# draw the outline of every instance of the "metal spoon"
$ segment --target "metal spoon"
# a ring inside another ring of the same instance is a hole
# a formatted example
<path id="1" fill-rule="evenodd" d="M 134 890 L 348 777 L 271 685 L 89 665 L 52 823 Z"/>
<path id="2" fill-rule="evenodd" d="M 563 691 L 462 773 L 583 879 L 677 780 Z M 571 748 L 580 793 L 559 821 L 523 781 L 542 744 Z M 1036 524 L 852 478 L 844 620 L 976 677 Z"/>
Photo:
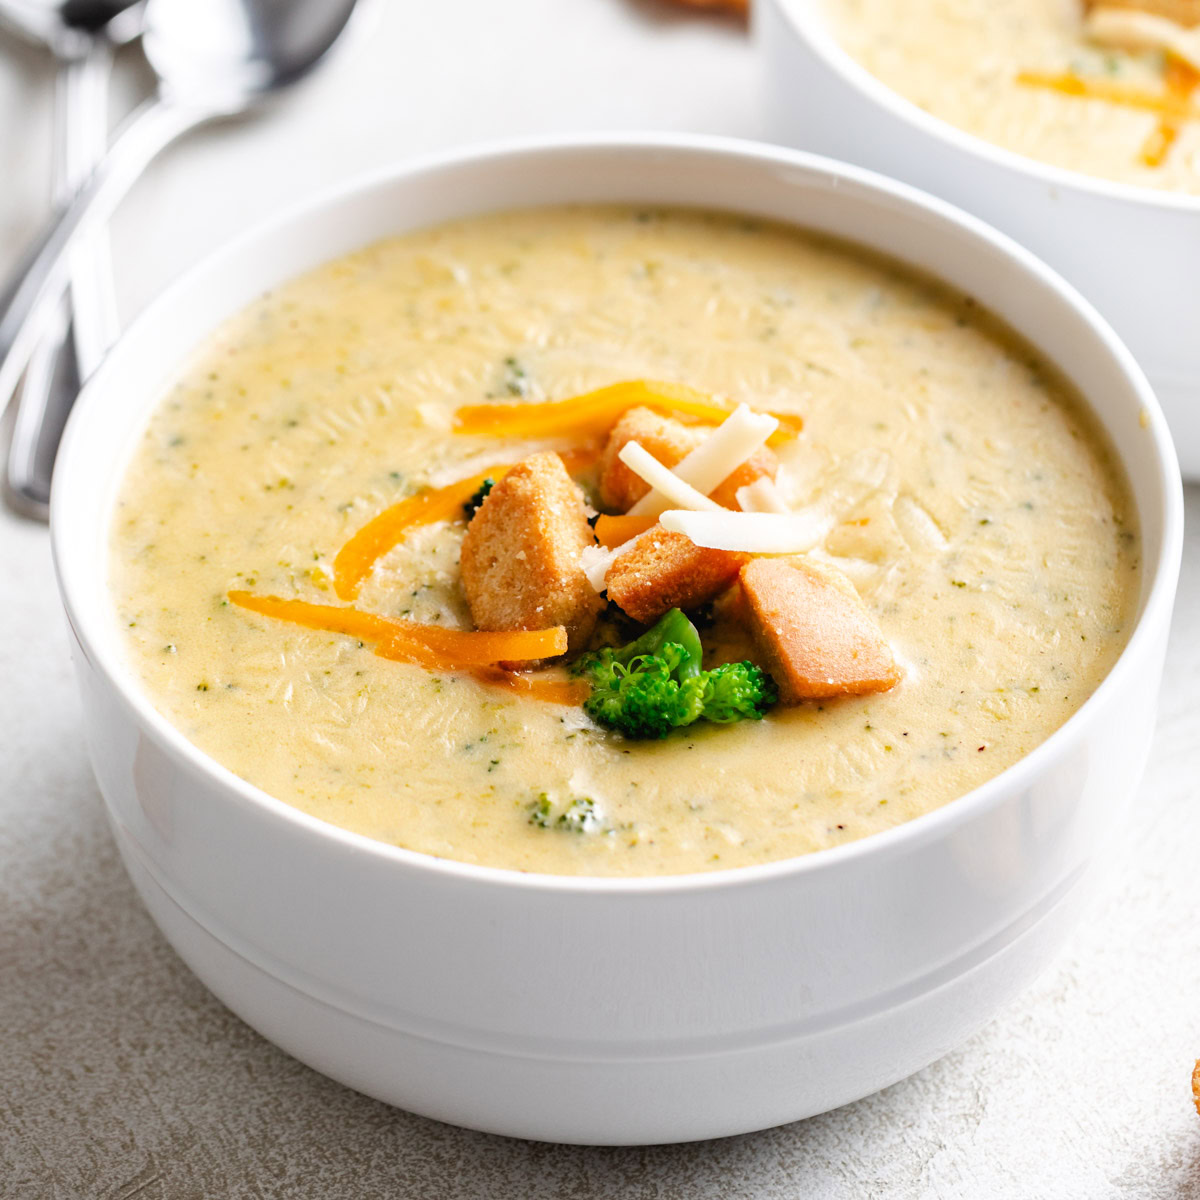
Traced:
<path id="1" fill-rule="evenodd" d="M 142 47 L 159 80 L 158 95 L 131 115 L 102 162 L 31 247 L 11 283 L 0 296 L 0 406 L 12 395 L 46 316 L 65 287 L 67 254 L 84 223 L 104 221 L 155 155 L 178 136 L 203 122 L 244 112 L 307 75 L 325 56 L 346 28 L 357 0 L 147 0 Z"/>
<path id="2" fill-rule="evenodd" d="M 110 254 L 102 231 L 96 228 L 72 254 L 70 297 L 62 299 L 32 353 L 24 378 L 8 451 L 5 495 L 11 507 L 27 516 L 45 520 L 48 512 L 49 480 L 61 432 L 81 384 L 116 338 L 118 327 Z M 16 31 L 43 41 L 60 63 L 56 84 L 54 135 L 54 187 L 57 204 L 65 204 L 103 156 L 108 146 L 108 89 L 114 46 L 139 37 L 142 21 L 138 0 L 59 0 L 30 7 L 29 0 L 0 0 L 0 19 Z"/>

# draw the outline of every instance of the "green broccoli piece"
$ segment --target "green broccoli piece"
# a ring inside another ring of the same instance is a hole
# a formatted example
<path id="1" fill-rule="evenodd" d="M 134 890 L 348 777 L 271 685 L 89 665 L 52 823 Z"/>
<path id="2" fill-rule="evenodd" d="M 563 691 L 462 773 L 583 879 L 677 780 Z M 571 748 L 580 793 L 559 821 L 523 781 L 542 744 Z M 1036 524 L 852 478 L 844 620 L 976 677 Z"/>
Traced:
<path id="1" fill-rule="evenodd" d="M 604 828 L 603 818 L 592 799 L 587 797 L 575 798 L 560 812 L 556 812 L 547 794 L 541 792 L 528 807 L 528 823 L 543 829 L 557 829 L 577 833 L 592 833 Z"/>
<path id="2" fill-rule="evenodd" d="M 478 489 L 463 505 L 463 509 L 466 519 L 470 521 L 487 496 L 495 485 L 495 481 L 490 477 L 485 479 Z"/>
<path id="3" fill-rule="evenodd" d="M 707 673 L 706 686 L 702 716 L 707 720 L 718 723 L 731 723 L 746 718 L 761 719 L 767 709 L 776 703 L 778 696 L 773 680 L 759 668 L 747 662 L 721 664 Z"/>
<path id="4" fill-rule="evenodd" d="M 558 817 L 555 823 L 557 827 L 571 832 L 584 833 L 594 832 L 602 827 L 602 820 L 592 798 L 574 798 Z"/>
<path id="5" fill-rule="evenodd" d="M 553 823 L 553 811 L 552 806 L 546 793 L 541 793 L 529 807 L 529 823 L 542 828 L 549 828 Z"/>
<path id="6" fill-rule="evenodd" d="M 509 395 L 523 397 L 529 395 L 531 386 L 527 371 L 521 362 L 514 356 L 505 357 L 503 368 L 503 386 Z"/>
<path id="7" fill-rule="evenodd" d="M 771 679 L 750 662 L 724 664 L 709 671 L 702 670 L 702 649 L 698 631 L 681 611 L 673 608 L 659 622 L 635 641 L 620 649 L 607 648 L 581 659 L 576 669 L 589 680 L 592 690 L 583 707 L 596 722 L 632 738 L 664 738 L 671 729 L 689 725 L 700 719 L 729 724 L 742 719 L 760 719 L 778 697 Z"/>

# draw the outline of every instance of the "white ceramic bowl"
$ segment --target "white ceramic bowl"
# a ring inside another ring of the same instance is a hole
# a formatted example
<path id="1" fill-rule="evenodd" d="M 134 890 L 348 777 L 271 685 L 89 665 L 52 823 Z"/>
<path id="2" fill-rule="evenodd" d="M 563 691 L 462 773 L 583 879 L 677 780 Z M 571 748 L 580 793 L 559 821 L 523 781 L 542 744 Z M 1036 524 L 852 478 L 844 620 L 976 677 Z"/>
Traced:
<path id="1" fill-rule="evenodd" d="M 1052 265 L 1091 300 L 1126 342 L 1151 381 L 1171 425 L 1185 477 L 1200 480 L 1200 198 L 1118 184 L 1045 164 L 992 145 L 927 113 L 873 77 L 834 41 L 822 12 L 822 0 L 754 0 L 756 35 L 764 58 L 767 120 L 775 140 L 887 173 L 959 205 L 1012 236 Z"/>
<path id="2" fill-rule="evenodd" d="M 454 1123 L 528 1138 L 595 1143 L 649 1143 L 738 1133 L 815 1114 L 872 1092 L 918 1069 L 966 1038 L 1047 963 L 1075 917 L 1086 868 L 1135 786 L 1148 749 L 1181 544 L 1181 491 L 1166 425 L 1142 374 L 1109 329 L 1066 284 L 1019 247 L 943 203 L 856 169 L 780 149 L 697 137 L 648 136 L 521 144 L 450 155 L 374 176 L 270 222 L 197 267 L 144 312 L 87 387 L 66 434 L 53 494 L 53 548 L 74 642 L 89 748 L 121 853 L 143 900 L 174 947 L 215 994 L 264 1035 L 315 1068 L 380 1099 Z M 969 291 L 1044 350 L 1082 389 L 1120 450 L 1144 529 L 1145 576 L 1136 631 L 1110 676 L 1072 720 L 1032 754 L 975 792 L 923 818 L 866 840 L 796 860 L 697 876 L 620 880 L 525 875 L 443 861 L 368 840 L 317 821 L 249 786 L 197 750 L 155 711 L 126 661 L 107 585 L 107 548 L 115 488 L 149 413 L 178 364 L 220 321 L 278 282 L 381 236 L 484 210 L 570 201 L 623 201 L 710 206 L 795 222 L 890 253 Z"/>

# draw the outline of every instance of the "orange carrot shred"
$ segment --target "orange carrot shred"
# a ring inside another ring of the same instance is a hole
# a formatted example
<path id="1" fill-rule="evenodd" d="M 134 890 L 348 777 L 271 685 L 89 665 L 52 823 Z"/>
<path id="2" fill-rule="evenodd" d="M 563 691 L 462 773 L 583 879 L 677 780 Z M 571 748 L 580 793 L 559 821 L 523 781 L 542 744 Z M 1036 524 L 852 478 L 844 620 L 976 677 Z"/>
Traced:
<path id="1" fill-rule="evenodd" d="M 645 532 L 657 523 L 658 517 L 635 515 L 606 515 L 599 516 L 594 529 L 597 539 L 600 545 L 607 549 L 612 549 Z"/>
<path id="2" fill-rule="evenodd" d="M 442 665 L 450 668 L 487 665 L 503 661 L 520 661 L 555 657 L 567 651 L 567 636 L 563 625 L 540 630 L 484 631 L 459 630 L 399 621 L 401 628 L 385 641 L 384 648 L 389 648 L 394 641 L 402 651 L 412 641 L 442 656 Z"/>
<path id="3" fill-rule="evenodd" d="M 334 560 L 334 589 L 340 599 L 349 600 L 355 597 L 362 583 L 380 557 L 392 549 L 411 529 L 461 515 L 462 507 L 489 477 L 498 481 L 510 468 L 509 464 L 495 466 L 441 488 L 420 492 L 389 507 L 367 522 L 342 546 Z"/>
<path id="4" fill-rule="evenodd" d="M 391 619 L 349 607 L 317 604 L 299 600 L 257 595 L 246 591 L 233 590 L 228 593 L 229 600 L 235 605 L 260 614 L 313 628 L 373 641 L 388 638 L 394 631 L 398 623 Z"/>
<path id="5" fill-rule="evenodd" d="M 567 651 L 566 629 L 558 625 L 544 630 L 488 632 L 451 629 L 368 613 L 354 608 L 317 604 L 301 600 L 257 595 L 242 591 L 231 591 L 228 598 L 236 605 L 259 614 L 313 628 L 381 643 L 376 653 L 446 670 L 486 666 L 503 661 L 522 661 L 559 656 Z"/>
<path id="6" fill-rule="evenodd" d="M 1162 165 L 1182 130 L 1183 119 L 1173 114 L 1162 114 L 1155 128 L 1145 140 L 1138 155 L 1144 165 L 1154 167 Z M 1166 86 L 1168 95 L 1186 104 L 1200 83 L 1200 74 L 1188 64 L 1174 58 L 1169 58 L 1166 69 Z"/>
<path id="7" fill-rule="evenodd" d="M 550 703 L 579 706 L 587 697 L 591 689 L 586 682 L 548 673 L 536 675 L 521 672 L 482 669 L 474 673 L 481 682 L 515 691 L 530 698 Z"/>
<path id="8" fill-rule="evenodd" d="M 498 661 L 519 661 L 559 655 L 567 650 L 566 628 L 559 626 L 544 630 L 491 633 L 454 630 L 370 614 L 353 608 L 324 605 L 232 590 L 228 597 L 236 605 L 264 615 L 313 628 L 378 642 L 374 653 L 389 660 L 413 663 L 433 670 L 464 671 L 483 684 L 515 691 L 539 701 L 569 705 L 580 704 L 588 692 L 586 684 L 553 674 L 508 671 L 492 665 Z"/>
<path id="9" fill-rule="evenodd" d="M 455 433 L 497 437 L 599 436 L 608 432 L 624 412 L 633 407 L 647 407 L 657 411 L 691 418 L 702 423 L 720 423 L 731 413 L 732 407 L 699 390 L 677 383 L 643 380 L 635 380 L 615 384 L 563 400 L 543 403 L 487 404 L 460 407 L 455 414 Z M 802 428 L 803 420 L 794 414 L 773 413 L 782 426 L 773 438 L 792 436 Z"/>
<path id="10" fill-rule="evenodd" d="M 1017 82 L 1025 86 L 1047 89 L 1082 98 L 1103 100 L 1115 104 L 1176 118 L 1181 121 L 1200 119 L 1200 110 L 1187 99 L 1170 92 L 1154 92 L 1105 79 L 1086 78 L 1072 73 L 1053 74 L 1029 71 L 1023 71 L 1017 74 Z"/>
<path id="11" fill-rule="evenodd" d="M 378 514 L 364 525 L 342 546 L 334 560 L 334 590 L 340 599 L 352 600 L 380 557 L 389 552 L 414 528 L 462 516 L 462 508 L 489 477 L 498 483 L 514 464 L 499 464 L 440 488 L 423 491 L 398 502 Z M 599 458 L 601 447 L 597 444 L 558 452 L 569 474 L 575 475 L 587 471 Z"/>
<path id="12" fill-rule="evenodd" d="M 1138 155 L 1140 161 L 1147 167 L 1158 167 L 1162 165 L 1178 137 L 1182 125 L 1174 118 L 1163 116 L 1143 142 Z"/>

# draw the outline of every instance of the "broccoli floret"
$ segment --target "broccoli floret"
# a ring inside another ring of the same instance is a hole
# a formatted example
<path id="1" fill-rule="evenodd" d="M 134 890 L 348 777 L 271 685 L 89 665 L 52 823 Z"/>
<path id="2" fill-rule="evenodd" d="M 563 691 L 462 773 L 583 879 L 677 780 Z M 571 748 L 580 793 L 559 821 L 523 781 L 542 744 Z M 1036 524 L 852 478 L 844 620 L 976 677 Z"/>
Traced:
<path id="1" fill-rule="evenodd" d="M 584 833 L 594 832 L 602 826 L 602 820 L 593 800 L 587 797 L 574 799 L 558 817 L 555 823 L 557 827 L 573 832 Z"/>
<path id="2" fill-rule="evenodd" d="M 504 360 L 503 369 L 503 386 L 509 395 L 523 397 L 529 394 L 531 386 L 527 371 L 521 362 L 514 356 L 509 356 Z"/>
<path id="3" fill-rule="evenodd" d="M 557 829 L 577 833 L 593 833 L 605 828 L 603 819 L 593 800 L 587 797 L 574 798 L 561 812 L 556 812 L 547 794 L 542 792 L 528 807 L 528 823 L 543 829 Z"/>
<path id="4" fill-rule="evenodd" d="M 463 510 L 467 520 L 470 521 L 487 496 L 495 485 L 495 481 L 489 477 L 485 479 L 478 489 L 463 505 Z"/>
<path id="5" fill-rule="evenodd" d="M 620 649 L 607 648 L 580 660 L 577 670 L 589 680 L 592 690 L 583 707 L 596 722 L 632 738 L 662 738 L 673 728 L 689 725 L 701 718 L 725 724 L 744 719 L 760 719 L 777 697 L 772 681 L 757 667 L 748 662 L 724 664 L 710 671 L 703 670 L 701 641 L 695 627 L 680 610 L 672 609 L 659 622 L 635 641 Z"/>
<path id="6" fill-rule="evenodd" d="M 666 644 L 674 644 L 679 647 L 683 657 L 678 669 L 678 675 L 681 679 L 695 676 L 700 673 L 702 664 L 702 648 L 699 635 L 695 627 L 682 611 L 676 608 L 666 613 L 656 624 L 634 641 L 621 648 L 600 652 L 611 656 L 613 661 L 628 666 L 634 658 L 647 655 L 660 656 Z"/>
<path id="7" fill-rule="evenodd" d="M 722 664 L 708 672 L 703 710 L 703 718 L 718 723 L 732 723 L 747 717 L 760 720 L 766 709 L 775 704 L 778 696 L 774 683 L 761 669 L 748 662 Z"/>
<path id="8" fill-rule="evenodd" d="M 549 828 L 553 823 L 552 813 L 553 809 L 546 793 L 541 793 L 529 807 L 529 823 L 542 828 Z"/>

